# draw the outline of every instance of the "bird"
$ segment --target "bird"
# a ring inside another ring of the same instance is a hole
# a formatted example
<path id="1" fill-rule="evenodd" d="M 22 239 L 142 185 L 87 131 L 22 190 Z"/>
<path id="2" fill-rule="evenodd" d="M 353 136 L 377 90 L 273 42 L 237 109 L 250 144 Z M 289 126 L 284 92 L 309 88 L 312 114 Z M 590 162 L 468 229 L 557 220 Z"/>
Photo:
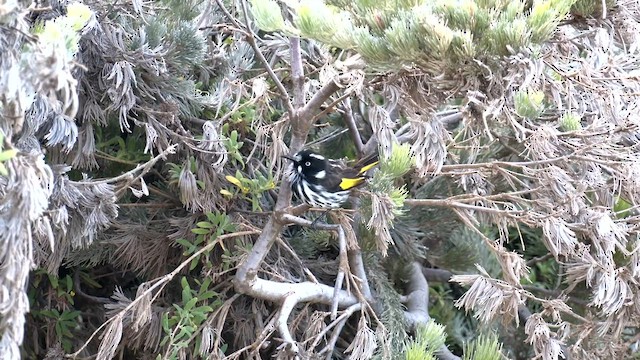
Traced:
<path id="1" fill-rule="evenodd" d="M 341 208 L 349 197 L 351 190 L 364 183 L 367 178 L 366 172 L 370 170 L 379 163 L 370 158 L 360 162 L 365 165 L 356 164 L 351 167 L 341 161 L 327 158 L 310 150 L 302 150 L 291 156 L 282 156 L 292 162 L 293 170 L 289 178 L 292 190 L 300 200 L 314 207 L 329 209 Z"/>

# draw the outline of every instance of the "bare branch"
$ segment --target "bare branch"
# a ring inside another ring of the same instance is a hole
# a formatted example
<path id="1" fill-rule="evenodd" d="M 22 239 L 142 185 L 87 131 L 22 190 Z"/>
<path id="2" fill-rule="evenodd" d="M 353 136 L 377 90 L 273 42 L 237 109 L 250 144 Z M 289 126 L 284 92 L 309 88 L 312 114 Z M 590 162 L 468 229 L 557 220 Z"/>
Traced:
<path id="1" fill-rule="evenodd" d="M 414 329 L 420 324 L 425 324 L 432 320 L 428 312 L 429 296 L 429 286 L 423 274 L 422 266 L 415 261 L 411 266 L 411 270 L 408 282 L 407 294 L 405 303 L 408 310 L 405 313 L 405 318 L 410 327 Z M 462 360 L 456 356 L 443 344 L 436 354 L 438 358 L 442 360 Z"/>
<path id="2" fill-rule="evenodd" d="M 302 60 L 302 52 L 300 46 L 300 38 L 296 37 L 290 37 L 291 57 L 291 73 L 294 93 L 293 104 L 294 109 L 298 110 L 302 109 L 305 104 L 304 79 L 304 72 Z M 297 114 L 298 120 L 304 121 L 304 116 Z"/>
<path id="3" fill-rule="evenodd" d="M 336 225 L 337 227 L 336 231 L 338 235 L 339 253 L 339 267 L 335 282 L 334 299 L 331 306 L 331 319 L 333 320 L 337 317 L 338 305 L 338 290 L 342 290 L 345 272 L 349 272 L 349 265 L 347 257 L 347 251 L 345 235 L 344 230 L 341 225 Z"/>
<path id="4" fill-rule="evenodd" d="M 360 134 L 356 124 L 352 109 L 351 104 L 349 100 L 344 100 L 342 103 L 343 114 L 342 117 L 349 130 L 350 135 L 356 149 L 356 153 L 360 159 L 363 155 L 364 145 Z"/>
<path id="5" fill-rule="evenodd" d="M 427 281 L 445 283 L 449 282 L 451 277 L 455 275 L 448 270 L 442 269 L 438 269 L 422 267 L 422 271 Z"/>
<path id="6" fill-rule="evenodd" d="M 474 205 L 463 203 L 459 201 L 455 201 L 448 198 L 446 199 L 407 199 L 404 203 L 411 206 L 420 206 L 443 207 L 463 209 L 470 210 L 474 210 L 484 212 L 495 213 L 514 216 L 519 215 L 524 215 L 528 212 L 524 210 L 509 210 L 492 208 Z"/>

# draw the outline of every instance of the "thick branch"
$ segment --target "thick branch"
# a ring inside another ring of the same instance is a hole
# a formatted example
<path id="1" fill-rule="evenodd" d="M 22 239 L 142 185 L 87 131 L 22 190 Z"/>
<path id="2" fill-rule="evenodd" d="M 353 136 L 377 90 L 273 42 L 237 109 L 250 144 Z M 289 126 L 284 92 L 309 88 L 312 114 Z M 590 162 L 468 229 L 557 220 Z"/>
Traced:
<path id="1" fill-rule="evenodd" d="M 449 283 L 450 279 L 454 274 L 448 270 L 440 269 L 429 268 L 423 267 L 422 270 L 423 274 L 428 281 L 443 283 Z"/>
<path id="2" fill-rule="evenodd" d="M 302 53 L 300 47 L 300 38 L 296 37 L 290 37 L 291 61 L 291 72 L 294 94 L 293 101 L 293 105 L 296 110 L 303 108 L 305 102 L 304 81 L 304 72 L 302 60 Z"/>
<path id="3" fill-rule="evenodd" d="M 352 273 L 360 280 L 362 289 L 361 288 L 362 294 L 367 301 L 371 303 L 373 302 L 373 297 L 372 292 L 367 279 L 366 273 L 364 269 L 364 263 L 362 257 L 362 251 L 359 249 L 355 249 L 353 250 L 349 250 L 348 253 L 350 268 Z"/>
<path id="4" fill-rule="evenodd" d="M 288 179 L 284 179 L 282 183 L 276 204 L 274 214 L 270 217 L 261 234 L 258 238 L 246 260 L 239 265 L 234 282 L 237 292 L 251 295 L 260 298 L 265 298 L 254 287 L 258 270 L 276 238 L 281 233 L 284 224 L 279 218 L 285 208 L 290 207 L 291 189 Z M 300 108 L 294 108 L 287 95 L 287 104 L 291 106 L 289 114 L 292 130 L 292 139 L 289 148 L 294 152 L 300 150 L 304 144 L 310 127 L 309 123 L 299 116 Z M 299 39 L 291 39 L 292 75 L 294 79 L 300 79 L 304 80 Z M 301 107 L 304 102 L 304 87 L 302 82 L 302 86 L 294 86 L 294 104 Z M 220 0 L 216 0 L 221 7 Z M 247 7 L 243 0 L 243 7 Z"/>
<path id="5" fill-rule="evenodd" d="M 324 86 L 317 91 L 307 104 L 300 112 L 306 116 L 308 121 L 312 120 L 311 119 L 311 114 L 317 110 L 324 102 L 340 88 L 336 81 L 333 80 L 323 85 Z"/>
<path id="6" fill-rule="evenodd" d="M 428 312 L 429 294 L 429 290 L 428 283 L 422 272 L 422 267 L 418 262 L 414 262 L 411 267 L 411 271 L 409 280 L 405 305 L 408 309 L 405 313 L 405 318 L 410 326 L 415 329 L 418 324 L 425 324 L 432 320 Z M 436 353 L 437 357 L 442 360 L 462 360 L 455 355 L 443 344 Z"/>
<path id="7" fill-rule="evenodd" d="M 321 303 L 329 305 L 335 301 L 339 307 L 345 308 L 354 305 L 358 303 L 358 299 L 354 296 L 346 291 L 322 284 L 307 282 L 290 284 L 261 279 L 256 277 L 251 288 L 250 295 L 275 302 L 282 301 L 281 309 L 276 321 L 276 325 L 283 339 L 285 345 L 290 353 L 297 354 L 299 350 L 288 328 L 288 319 L 292 311 L 297 304 L 303 302 L 312 302 Z"/>

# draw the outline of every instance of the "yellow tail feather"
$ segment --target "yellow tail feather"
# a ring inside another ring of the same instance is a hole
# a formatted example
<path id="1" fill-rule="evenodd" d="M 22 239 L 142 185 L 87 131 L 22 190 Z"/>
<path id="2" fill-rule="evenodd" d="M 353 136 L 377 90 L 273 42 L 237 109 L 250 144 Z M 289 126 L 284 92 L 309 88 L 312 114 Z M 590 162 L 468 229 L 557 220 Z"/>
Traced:
<path id="1" fill-rule="evenodd" d="M 372 163 L 365 166 L 360 169 L 359 174 L 362 174 L 369 170 L 375 166 L 380 162 L 378 161 L 376 161 Z"/>
<path id="2" fill-rule="evenodd" d="M 360 177 L 356 178 L 343 178 L 339 186 L 342 190 L 347 190 L 352 188 L 364 182 L 365 177 Z"/>

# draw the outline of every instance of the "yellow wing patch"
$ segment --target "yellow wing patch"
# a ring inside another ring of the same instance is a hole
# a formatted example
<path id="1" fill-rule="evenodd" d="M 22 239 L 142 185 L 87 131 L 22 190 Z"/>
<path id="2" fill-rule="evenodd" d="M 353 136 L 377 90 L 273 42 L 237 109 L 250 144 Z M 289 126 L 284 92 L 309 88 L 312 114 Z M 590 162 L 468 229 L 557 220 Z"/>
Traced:
<path id="1" fill-rule="evenodd" d="M 341 182 L 338 186 L 343 190 L 348 190 L 363 183 L 365 181 L 365 177 L 363 176 L 364 177 L 350 178 L 342 178 Z M 374 167 L 380 162 L 376 161 L 363 167 L 359 170 L 359 174 L 363 174 Z"/>
<path id="2" fill-rule="evenodd" d="M 365 177 L 359 177 L 357 178 L 342 178 L 342 180 L 339 186 L 342 190 L 347 190 L 352 188 L 364 182 Z"/>
<path id="3" fill-rule="evenodd" d="M 365 166 L 360 169 L 359 174 L 362 174 L 366 172 L 375 166 L 380 162 L 378 161 L 376 161 L 372 163 Z"/>

